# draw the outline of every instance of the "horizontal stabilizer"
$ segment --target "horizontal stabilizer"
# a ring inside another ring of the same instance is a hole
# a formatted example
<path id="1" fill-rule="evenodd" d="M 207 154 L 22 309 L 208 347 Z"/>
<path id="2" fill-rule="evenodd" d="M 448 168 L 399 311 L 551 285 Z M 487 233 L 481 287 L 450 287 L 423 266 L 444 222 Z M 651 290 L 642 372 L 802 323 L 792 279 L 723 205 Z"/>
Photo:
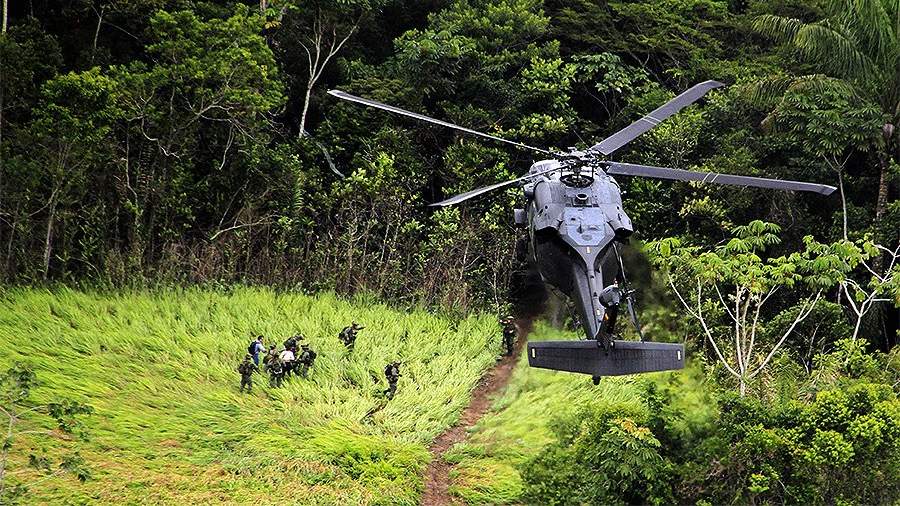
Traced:
<path id="1" fill-rule="evenodd" d="M 594 340 L 581 340 L 577 341 L 541 341 L 528 343 L 528 355 L 529 365 L 533 367 L 588 374 L 595 376 L 611 376 L 680 369 L 684 367 L 685 356 L 683 344 L 616 340 L 608 353 Z"/>

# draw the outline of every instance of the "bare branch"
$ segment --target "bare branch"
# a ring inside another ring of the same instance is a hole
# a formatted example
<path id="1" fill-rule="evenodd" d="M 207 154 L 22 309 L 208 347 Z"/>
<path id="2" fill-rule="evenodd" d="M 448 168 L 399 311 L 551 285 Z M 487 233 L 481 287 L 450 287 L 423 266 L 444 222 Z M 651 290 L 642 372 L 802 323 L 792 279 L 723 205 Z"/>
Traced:
<path id="1" fill-rule="evenodd" d="M 770 352 L 756 370 L 749 375 L 748 379 L 751 379 L 757 375 L 767 366 L 769 362 L 782 345 L 786 339 L 791 333 L 797 325 L 808 317 L 819 300 L 823 290 L 819 290 L 812 300 L 808 300 L 809 303 L 808 308 L 801 309 L 794 321 L 785 332 L 777 343 L 775 344 Z"/>
<path id="2" fill-rule="evenodd" d="M 717 343 L 711 333 L 702 314 L 702 285 L 699 279 L 697 281 L 697 317 L 701 324 L 708 339 L 721 363 L 729 372 L 737 378 L 741 378 L 743 376 L 733 369 L 727 362 L 720 350 Z"/>

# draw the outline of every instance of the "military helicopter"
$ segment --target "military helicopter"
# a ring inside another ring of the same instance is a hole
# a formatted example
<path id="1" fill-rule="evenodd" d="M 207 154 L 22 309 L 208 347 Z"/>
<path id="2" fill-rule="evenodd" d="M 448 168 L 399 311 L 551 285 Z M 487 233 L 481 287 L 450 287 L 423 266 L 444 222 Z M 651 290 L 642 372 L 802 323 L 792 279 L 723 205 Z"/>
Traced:
<path id="1" fill-rule="evenodd" d="M 528 363 L 534 367 L 589 374 L 598 382 L 601 376 L 630 374 L 684 368 L 684 344 L 647 342 L 635 313 L 633 293 L 626 276 L 618 245 L 626 242 L 635 229 L 623 208 L 620 188 L 613 176 L 636 176 L 678 181 L 688 181 L 781 190 L 805 191 L 828 195 L 835 191 L 835 187 L 813 183 L 693 171 L 609 161 L 605 158 L 687 106 L 725 84 L 711 80 L 697 84 L 628 126 L 584 150 L 553 151 L 502 138 L 337 90 L 328 93 L 341 99 L 446 127 L 546 155 L 548 159 L 535 162 L 525 176 L 475 189 L 432 204 L 435 208 L 454 205 L 489 192 L 517 185 L 523 189 L 526 207 L 514 210 L 515 223 L 528 229 L 528 259 L 543 281 L 559 290 L 576 304 L 586 340 L 528 342 Z M 617 318 L 623 301 L 640 341 L 616 339 Z"/>

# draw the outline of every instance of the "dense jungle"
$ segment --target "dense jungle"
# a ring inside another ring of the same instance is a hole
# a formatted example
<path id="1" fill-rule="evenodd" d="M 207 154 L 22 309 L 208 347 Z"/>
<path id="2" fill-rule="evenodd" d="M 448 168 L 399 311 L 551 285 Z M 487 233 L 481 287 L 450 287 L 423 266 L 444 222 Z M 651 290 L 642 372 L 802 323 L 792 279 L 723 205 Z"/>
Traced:
<path id="1" fill-rule="evenodd" d="M 900 0 L 54 0 L 3 0 L 0 42 L 0 463 L 0 504 L 187 503 L 364 504 L 896 504 L 900 499 L 900 24 Z M 617 176 L 634 229 L 623 259 L 636 289 L 642 332 L 655 341 L 684 343 L 689 357 L 685 370 L 602 379 L 528 368 L 525 355 L 502 356 L 498 316 L 515 315 L 519 340 L 577 339 L 570 304 L 532 279 L 521 255 L 523 231 L 511 219 L 525 199 L 515 186 L 445 209 L 427 205 L 469 189 L 519 177 L 537 160 L 534 153 L 338 100 L 326 92 L 335 88 L 532 146 L 585 149 L 702 80 L 727 84 L 614 153 L 615 160 L 700 171 L 816 182 L 839 188 L 832 196 Z M 310 375 L 277 388 L 258 378 L 252 396 L 238 390 L 238 364 L 257 333 L 274 343 L 300 332 L 320 355 Z M 402 363 L 396 397 L 385 398 L 383 368 L 394 359 Z M 353 319 L 364 323 L 358 344 L 348 351 L 334 336 Z M 445 448 L 436 442 L 456 428 L 459 434 Z M 484 409 L 470 413 L 486 383 Z"/>

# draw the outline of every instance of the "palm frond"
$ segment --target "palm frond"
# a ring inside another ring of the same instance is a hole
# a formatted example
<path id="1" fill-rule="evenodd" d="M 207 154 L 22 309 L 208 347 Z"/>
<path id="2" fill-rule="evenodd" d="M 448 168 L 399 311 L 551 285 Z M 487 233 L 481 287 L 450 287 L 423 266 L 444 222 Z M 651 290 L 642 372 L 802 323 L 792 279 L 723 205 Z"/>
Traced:
<path id="1" fill-rule="evenodd" d="M 880 66 L 891 62 L 900 48 L 900 34 L 896 25 L 896 20 L 891 18 L 889 0 L 853 0 L 851 11 L 842 14 L 842 22 L 854 33 L 861 44 Z M 894 8 L 895 16 L 900 9 Z"/>
<path id="2" fill-rule="evenodd" d="M 753 30 L 766 37 L 771 39 L 777 43 L 782 44 L 793 40 L 797 32 L 804 24 L 798 19 L 767 14 L 756 17 L 753 21 L 752 26 Z"/>
<path id="3" fill-rule="evenodd" d="M 812 74 L 801 76 L 772 76 L 749 83 L 743 87 L 743 91 L 753 103 L 768 106 L 773 105 L 781 101 L 786 93 L 803 93 L 820 94 L 830 91 L 851 96 L 857 95 L 857 90 L 846 81 L 822 74 Z"/>
<path id="4" fill-rule="evenodd" d="M 751 82 L 741 86 L 741 90 L 745 96 L 747 96 L 752 103 L 765 106 L 771 106 L 779 101 L 796 77 L 779 75 L 780 76 L 771 76 Z"/>
<path id="5" fill-rule="evenodd" d="M 787 93 L 804 93 L 821 94 L 829 91 L 850 96 L 859 96 L 858 89 L 844 80 L 821 74 L 813 74 L 795 77 L 792 82 L 785 91 Z"/>
<path id="6" fill-rule="evenodd" d="M 805 58 L 818 65 L 826 72 L 838 76 L 852 79 L 869 80 L 877 78 L 879 72 L 878 67 L 865 52 L 861 50 L 859 42 L 852 33 L 845 27 L 826 19 L 821 22 L 803 25 L 798 31 L 793 42 Z"/>
<path id="7" fill-rule="evenodd" d="M 858 91 L 846 81 L 821 74 L 814 74 L 797 77 L 789 76 L 773 76 L 745 85 L 743 90 L 753 103 L 771 107 L 770 111 L 759 124 L 764 131 L 776 131 L 778 127 L 778 115 L 787 95 L 800 93 L 815 95 L 822 95 L 828 92 L 836 93 L 850 97 L 854 96 L 858 97 Z"/>

